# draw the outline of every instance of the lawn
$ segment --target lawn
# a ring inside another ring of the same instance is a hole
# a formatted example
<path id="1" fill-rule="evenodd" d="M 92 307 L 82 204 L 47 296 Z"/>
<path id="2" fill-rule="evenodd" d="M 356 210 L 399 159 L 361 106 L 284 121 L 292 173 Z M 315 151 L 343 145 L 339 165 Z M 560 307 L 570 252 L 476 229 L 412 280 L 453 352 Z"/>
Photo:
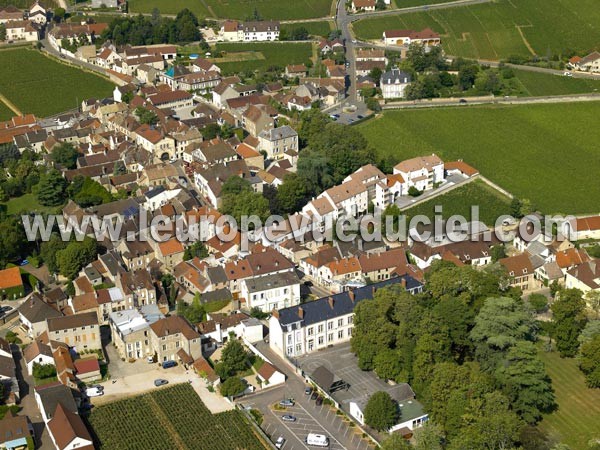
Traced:
<path id="1" fill-rule="evenodd" d="M 549 415 L 545 416 L 539 427 L 556 440 L 568 445 L 571 450 L 583 450 L 588 448 L 587 444 L 592 438 L 600 439 L 600 389 L 590 389 L 586 387 L 584 377 L 578 368 L 576 359 L 561 359 L 557 352 L 547 352 L 541 349 L 539 354 L 545 365 L 552 382 L 558 406 L 558 410 Z"/>
<path id="2" fill-rule="evenodd" d="M 47 57 L 34 49 L 20 49 L 0 51 L 0 67 L 4 68 L 0 72 L 0 92 L 19 108 L 24 113 L 32 113 L 38 116 L 43 117 L 62 112 L 80 106 L 82 100 L 93 97 L 104 97 L 111 96 L 114 84 L 97 75 L 80 70 Z"/>
<path id="3" fill-rule="evenodd" d="M 145 449 L 168 450 L 172 449 L 207 450 L 229 450 L 233 449 L 260 450 L 265 449 L 240 411 L 229 411 L 214 415 L 209 411 L 189 384 L 180 384 L 174 386 L 118 401 L 94 408 L 89 417 L 89 422 L 100 442 L 100 448 L 114 450 L 132 450 Z"/>
<path id="4" fill-rule="evenodd" d="M 590 93 L 596 91 L 600 91 L 600 78 L 596 80 L 570 77 L 535 72 L 522 70 L 514 70 L 515 75 L 523 89 L 521 90 L 525 96 L 567 95 L 571 94 Z"/>
<path id="5" fill-rule="evenodd" d="M 327 37 L 330 33 L 332 29 L 332 22 L 326 21 L 317 21 L 315 22 L 298 22 L 283 24 L 281 26 L 281 30 L 286 30 L 290 32 L 295 29 L 302 27 L 306 29 L 310 35 L 320 37 Z"/>
<path id="6" fill-rule="evenodd" d="M 58 212 L 57 208 L 53 207 L 47 207 L 40 205 L 35 195 L 36 194 L 25 194 L 20 197 L 13 198 L 0 205 L 6 206 L 6 210 L 7 214 L 12 215 L 27 213 L 27 214 L 36 212 L 54 214 Z"/>
<path id="7" fill-rule="evenodd" d="M 301 2 L 296 2 L 273 0 L 201 0 L 197 1 L 183 0 L 130 0 L 128 9 L 132 12 L 150 13 L 153 8 L 158 8 L 163 14 L 177 14 L 182 8 L 188 8 L 199 17 L 226 18 L 243 20 L 253 15 L 255 8 L 263 19 L 296 20 L 331 16 L 332 0 L 305 0 Z"/>
<path id="8" fill-rule="evenodd" d="M 451 215 L 460 215 L 468 220 L 472 220 L 471 213 L 471 206 L 479 206 L 479 220 L 490 226 L 494 226 L 498 216 L 510 214 L 510 199 L 480 180 L 475 181 L 455 189 L 445 194 L 403 211 L 410 218 L 420 215 L 424 215 L 430 218 L 432 221 L 435 216 L 435 206 L 439 205 L 443 208 L 441 214 L 444 220 L 448 219 Z"/>
<path id="9" fill-rule="evenodd" d="M 283 68 L 289 64 L 299 64 L 309 62 L 312 55 L 312 43 L 281 43 L 220 43 L 216 44 L 216 51 L 219 52 L 225 51 L 227 59 L 238 59 L 240 61 L 220 62 L 218 58 L 213 60 L 222 70 L 224 74 L 237 73 L 243 71 L 266 70 L 270 67 L 276 66 Z"/>
<path id="10" fill-rule="evenodd" d="M 398 161 L 420 155 L 435 153 L 447 161 L 461 159 L 477 168 L 482 174 L 520 198 L 528 198 L 543 213 L 597 213 L 600 199 L 600 184 L 597 179 L 600 163 L 596 142 L 600 141 L 600 130 L 597 119 L 600 115 L 600 102 L 562 104 L 437 108 L 414 110 L 387 111 L 380 117 L 361 124 L 359 128 L 379 155 Z"/>
<path id="11" fill-rule="evenodd" d="M 380 39 L 386 29 L 419 29 L 430 27 L 442 35 L 442 44 L 447 54 L 475 58 L 496 60 L 515 55 L 529 56 L 533 53 L 543 56 L 561 53 L 569 49 L 585 53 L 600 43 L 600 10 L 597 0 L 499 0 L 489 3 L 426 11 L 395 16 L 365 19 L 354 24 L 354 29 L 358 36 L 364 39 Z"/>
<path id="12" fill-rule="evenodd" d="M 3 121 L 11 119 L 16 114 L 2 102 L 0 100 L 0 121 Z"/>

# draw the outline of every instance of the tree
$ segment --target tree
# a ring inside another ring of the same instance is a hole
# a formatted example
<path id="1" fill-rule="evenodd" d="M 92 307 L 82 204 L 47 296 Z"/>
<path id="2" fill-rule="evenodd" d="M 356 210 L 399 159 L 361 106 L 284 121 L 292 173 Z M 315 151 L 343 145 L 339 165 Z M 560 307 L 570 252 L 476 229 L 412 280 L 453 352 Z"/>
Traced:
<path id="1" fill-rule="evenodd" d="M 99 183 L 89 177 L 85 177 L 78 175 L 73 180 L 73 181 L 67 190 L 69 197 L 82 207 L 86 207 L 93 206 L 113 201 L 113 196 Z"/>
<path id="2" fill-rule="evenodd" d="M 369 76 L 374 82 L 378 84 L 380 79 L 381 79 L 382 74 L 382 70 L 378 67 L 375 67 L 369 72 Z"/>
<path id="3" fill-rule="evenodd" d="M 4 24 L 0 24 L 0 41 L 2 41 L 6 40 L 6 25 Z"/>
<path id="4" fill-rule="evenodd" d="M 200 294 L 196 293 L 193 300 L 191 304 L 186 304 L 181 298 L 177 304 L 177 315 L 186 318 L 190 323 L 195 324 L 203 321 L 206 313 L 204 307 L 201 303 Z"/>
<path id="5" fill-rule="evenodd" d="M 144 124 L 153 125 L 157 124 L 159 119 L 156 113 L 143 107 L 140 106 L 135 109 L 134 113 L 138 118 L 140 124 Z"/>
<path id="6" fill-rule="evenodd" d="M 379 391 L 370 396 L 365 407 L 364 414 L 365 423 L 371 427 L 379 431 L 383 431 L 388 429 L 397 423 L 399 416 L 398 406 L 387 392 Z"/>
<path id="7" fill-rule="evenodd" d="M 242 345 L 234 336 L 230 335 L 229 337 L 229 341 L 224 347 L 222 352 L 221 361 L 224 367 L 224 371 L 230 376 L 238 372 L 245 370 L 247 367 L 248 354 L 244 349 Z"/>
<path id="8" fill-rule="evenodd" d="M 506 250 L 504 245 L 502 244 L 498 244 L 491 247 L 490 252 L 491 258 L 494 263 L 501 259 L 506 257 Z"/>
<path id="9" fill-rule="evenodd" d="M 442 443 L 444 439 L 444 435 L 440 426 L 428 420 L 422 427 L 416 429 L 414 433 L 415 445 L 415 450 L 442 450 Z"/>
<path id="10" fill-rule="evenodd" d="M 56 371 L 56 367 L 52 364 L 41 364 L 34 361 L 32 373 L 35 378 L 39 379 L 43 379 L 52 377 L 56 376 L 57 372 Z"/>
<path id="11" fill-rule="evenodd" d="M 60 172 L 54 169 L 50 169 L 42 178 L 40 182 L 37 196 L 40 203 L 45 206 L 58 206 L 64 203 L 66 195 L 65 194 L 67 182 L 63 177 Z"/>
<path id="12" fill-rule="evenodd" d="M 586 325 L 580 334 L 578 339 L 581 345 L 593 339 L 596 335 L 600 334 L 600 320 L 592 320 L 588 321 Z"/>
<path id="13" fill-rule="evenodd" d="M 537 423 L 541 418 L 543 412 L 547 412 L 556 403 L 550 380 L 545 370 L 543 362 L 539 359 L 535 345 L 527 341 L 521 341 L 509 349 L 504 362 L 496 372 L 496 377 L 503 387 L 503 391 L 510 401 L 511 407 L 524 421 L 530 424 Z"/>
<path id="14" fill-rule="evenodd" d="M 64 249 L 56 251 L 56 261 L 58 269 L 62 275 L 72 280 L 77 276 L 81 268 L 95 260 L 98 254 L 97 241 L 88 236 L 86 236 L 81 242 L 75 241 L 71 241 Z"/>
<path id="15" fill-rule="evenodd" d="M 551 307 L 553 315 L 553 330 L 552 335 L 556 341 L 556 345 L 561 357 L 572 357 L 576 355 L 579 345 L 578 338 L 586 323 L 586 319 L 584 313 L 586 305 L 582 297 L 582 292 L 576 289 L 564 289 L 559 292 L 558 297 L 553 303 Z"/>
<path id="16" fill-rule="evenodd" d="M 309 185 L 305 179 L 296 173 L 290 173 L 284 177 L 283 183 L 279 187 L 277 190 L 277 205 L 281 212 L 290 214 L 296 212 L 302 208 L 309 197 Z"/>
<path id="17" fill-rule="evenodd" d="M 462 419 L 463 425 L 459 433 L 448 448 L 452 450 L 465 449 L 509 449 L 514 448 L 518 437 L 518 433 L 521 425 L 515 413 L 511 411 L 508 400 L 499 392 L 486 393 L 482 398 L 476 398 L 471 401 L 468 410 Z"/>
<path id="18" fill-rule="evenodd" d="M 409 450 L 413 447 L 398 433 L 393 433 L 383 440 L 381 444 L 381 450 Z"/>
<path id="19" fill-rule="evenodd" d="M 57 262 L 56 257 L 57 252 L 64 249 L 68 244 L 68 242 L 63 241 L 58 233 L 53 233 L 48 241 L 41 243 L 40 250 L 40 255 L 42 259 L 47 266 L 50 273 L 55 273 L 59 271 Z"/>
<path id="20" fill-rule="evenodd" d="M 185 248 L 183 259 L 185 261 L 191 260 L 196 257 L 202 259 L 207 258 L 209 254 L 207 248 L 202 241 L 198 241 Z"/>
<path id="21" fill-rule="evenodd" d="M 387 348 L 383 348 L 373 357 L 373 368 L 379 378 L 392 380 L 396 382 L 408 382 L 408 373 L 404 368 L 401 360 L 401 356 L 397 351 Z"/>
<path id="22" fill-rule="evenodd" d="M 579 367 L 586 377 L 586 384 L 592 388 L 600 388 L 600 334 L 597 334 L 590 340 L 582 345 L 579 363 Z"/>
<path id="23" fill-rule="evenodd" d="M 304 27 L 299 27 L 293 29 L 290 34 L 290 39 L 294 41 L 301 41 L 309 39 L 309 34 L 308 30 Z"/>
<path id="24" fill-rule="evenodd" d="M 476 64 L 472 64 L 474 65 L 469 65 L 462 68 L 459 72 L 458 77 L 459 85 L 462 90 L 467 90 L 471 89 L 475 81 L 479 68 Z"/>
<path id="25" fill-rule="evenodd" d="M 540 313 L 546 311 L 548 308 L 548 300 L 546 296 L 542 294 L 534 293 L 529 296 L 527 300 L 530 306 L 535 312 Z"/>
<path id="26" fill-rule="evenodd" d="M 494 370 L 505 352 L 520 341 L 527 340 L 533 340 L 535 327 L 531 315 L 524 307 L 522 302 L 508 297 L 488 298 L 475 319 L 475 325 L 469 334 L 476 346 L 476 355 L 484 370 Z"/>
<path id="27" fill-rule="evenodd" d="M 413 197 L 417 197 L 421 195 L 423 193 L 414 186 L 410 186 L 408 192 L 409 195 Z"/>
<path id="28" fill-rule="evenodd" d="M 220 392 L 222 396 L 227 397 L 234 397 L 244 392 L 247 387 L 246 383 L 242 379 L 238 377 L 230 377 L 225 380 L 220 386 Z"/>
<path id="29" fill-rule="evenodd" d="M 65 9 L 61 7 L 58 7 L 54 9 L 53 14 L 55 21 L 60 22 L 62 22 L 64 19 L 66 14 L 66 10 Z"/>

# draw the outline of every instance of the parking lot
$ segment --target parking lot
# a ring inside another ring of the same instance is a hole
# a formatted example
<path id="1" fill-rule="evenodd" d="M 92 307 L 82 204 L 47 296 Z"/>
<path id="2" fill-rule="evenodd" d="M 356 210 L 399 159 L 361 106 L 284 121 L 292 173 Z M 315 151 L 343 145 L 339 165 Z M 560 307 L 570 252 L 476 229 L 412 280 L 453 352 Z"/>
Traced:
<path id="1" fill-rule="evenodd" d="M 342 406 L 345 411 L 348 411 L 348 403 L 350 399 L 360 397 L 366 394 L 371 394 L 389 387 L 387 383 L 376 376 L 374 372 L 362 371 L 358 366 L 357 359 L 350 349 L 350 343 L 345 343 L 331 348 L 327 348 L 317 352 L 298 358 L 298 364 L 304 372 L 310 376 L 316 368 L 322 365 L 349 384 L 348 390 L 343 389 L 331 394 Z"/>
<path id="2" fill-rule="evenodd" d="M 246 406 L 258 409 L 263 413 L 263 422 L 261 426 L 274 442 L 282 435 L 286 441 L 282 448 L 286 450 L 302 450 L 315 448 L 305 444 L 304 440 L 309 433 L 325 434 L 330 440 L 330 449 L 341 450 L 366 450 L 372 448 L 368 441 L 364 440 L 356 427 L 351 427 L 337 415 L 334 408 L 323 404 L 319 405 L 307 395 L 301 393 L 302 397 L 295 396 L 295 405 L 284 410 L 275 410 L 271 407 L 284 398 L 293 397 L 289 386 L 283 386 L 250 396 L 241 402 Z M 293 415 L 296 419 L 295 423 L 281 420 L 283 415 Z"/>

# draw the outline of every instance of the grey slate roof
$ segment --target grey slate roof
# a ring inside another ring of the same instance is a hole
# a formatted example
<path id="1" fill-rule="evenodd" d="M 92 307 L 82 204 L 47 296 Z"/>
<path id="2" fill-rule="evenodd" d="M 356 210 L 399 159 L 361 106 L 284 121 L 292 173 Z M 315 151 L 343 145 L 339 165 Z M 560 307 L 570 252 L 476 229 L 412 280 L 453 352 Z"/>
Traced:
<path id="1" fill-rule="evenodd" d="M 349 314 L 360 301 L 372 299 L 375 291 L 381 288 L 397 285 L 401 283 L 403 279 L 406 280 L 406 288 L 408 292 L 415 293 L 422 291 L 423 285 L 415 279 L 407 275 L 403 275 L 405 276 L 392 278 L 381 282 L 355 289 L 351 291 L 354 296 L 354 301 L 351 300 L 350 292 L 348 291 L 330 296 L 333 300 L 333 308 L 328 296 L 320 299 L 297 306 L 285 308 L 278 311 L 280 324 L 284 326 L 299 322 L 303 322 L 303 326 L 309 326 L 313 324 L 345 315 Z M 299 315 L 300 307 L 304 313 L 302 319 Z"/>
<path id="2" fill-rule="evenodd" d="M 245 280 L 249 293 L 259 292 L 279 287 L 285 287 L 300 283 L 299 277 L 294 270 L 290 272 L 274 273 L 274 274 L 250 278 Z"/>
<path id="3" fill-rule="evenodd" d="M 280 127 L 262 131 L 260 134 L 260 136 L 270 141 L 273 141 L 298 136 L 297 132 L 294 129 L 287 125 Z"/>
<path id="4" fill-rule="evenodd" d="M 407 83 L 411 82 L 412 78 L 410 73 L 404 72 L 397 69 L 393 69 L 389 71 L 382 74 L 381 79 L 381 85 L 389 85 L 396 84 Z"/>
<path id="5" fill-rule="evenodd" d="M 19 313 L 25 317 L 31 324 L 42 322 L 48 318 L 61 317 L 62 314 L 43 301 L 42 297 L 38 293 L 33 293 L 18 309 Z"/>
<path id="6" fill-rule="evenodd" d="M 57 382 L 57 384 L 52 384 L 36 387 L 36 392 L 39 396 L 47 416 L 52 417 L 59 402 L 69 411 L 78 414 L 78 409 L 74 397 L 76 393 L 74 390 Z"/>

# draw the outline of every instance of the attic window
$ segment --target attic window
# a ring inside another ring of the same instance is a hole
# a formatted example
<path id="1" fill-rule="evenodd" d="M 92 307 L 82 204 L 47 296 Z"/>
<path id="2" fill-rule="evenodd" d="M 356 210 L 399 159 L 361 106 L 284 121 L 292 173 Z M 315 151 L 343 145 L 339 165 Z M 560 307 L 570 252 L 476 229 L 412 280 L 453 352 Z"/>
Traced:
<path id="1" fill-rule="evenodd" d="M 514 276 L 514 271 L 512 271 L 508 274 L 511 276 Z"/>
<path id="2" fill-rule="evenodd" d="M 527 274 L 528 273 L 527 268 L 524 268 L 523 271 L 524 274 Z"/>

